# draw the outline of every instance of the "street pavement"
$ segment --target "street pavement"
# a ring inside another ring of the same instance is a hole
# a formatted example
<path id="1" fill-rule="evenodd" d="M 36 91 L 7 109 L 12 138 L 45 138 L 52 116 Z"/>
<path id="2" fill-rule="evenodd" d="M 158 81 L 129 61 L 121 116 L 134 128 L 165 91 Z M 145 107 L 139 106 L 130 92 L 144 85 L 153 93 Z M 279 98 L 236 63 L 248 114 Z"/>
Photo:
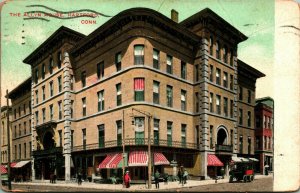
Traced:
<path id="1" fill-rule="evenodd" d="M 84 182 L 80 185 L 74 182 L 68 183 L 63 182 L 65 181 L 58 181 L 54 184 L 50 184 L 49 180 L 47 181 L 26 182 L 16 183 L 12 182 L 13 192 L 22 192 L 27 191 L 25 192 L 40 191 L 58 191 L 62 192 L 67 191 L 71 192 L 75 190 L 78 191 L 119 191 L 139 191 L 137 192 L 145 191 L 156 191 L 155 184 L 152 184 L 152 188 L 153 189 L 149 190 L 145 184 L 134 184 L 129 187 L 131 188 L 124 188 L 122 184 L 102 184 L 90 182 Z M 168 182 L 166 185 L 164 182 L 160 182 L 160 191 L 184 190 L 183 191 L 188 189 L 192 190 L 195 189 L 196 191 L 198 186 L 203 186 L 207 185 L 220 184 L 228 183 L 229 179 L 225 178 L 226 179 L 220 179 L 216 181 L 212 179 L 208 180 L 188 180 L 187 184 L 182 185 L 177 182 Z M 273 179 L 272 175 L 267 176 L 261 175 L 256 175 L 255 178 L 256 180 L 261 179 Z M 2 187 L 3 191 L 7 191 L 7 187 Z M 238 183 L 232 183 L 235 184 L 240 184 Z"/>

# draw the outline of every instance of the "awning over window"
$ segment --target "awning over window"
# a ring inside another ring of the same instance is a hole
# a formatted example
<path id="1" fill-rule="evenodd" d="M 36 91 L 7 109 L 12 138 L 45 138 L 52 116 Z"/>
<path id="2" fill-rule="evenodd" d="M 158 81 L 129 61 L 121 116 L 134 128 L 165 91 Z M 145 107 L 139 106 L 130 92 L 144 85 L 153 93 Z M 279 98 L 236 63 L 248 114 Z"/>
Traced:
<path id="1" fill-rule="evenodd" d="M 31 161 L 29 160 L 25 161 L 22 161 L 18 162 L 13 166 L 10 167 L 16 168 L 20 168 L 24 166 Z"/>
<path id="2" fill-rule="evenodd" d="M 122 153 L 119 153 L 115 155 L 113 159 L 112 157 L 112 160 L 105 166 L 108 168 L 117 168 L 118 165 L 122 159 Z"/>
<path id="3" fill-rule="evenodd" d="M 0 165 L 0 170 L 1 174 L 6 174 L 7 172 L 7 170 L 5 166 L 4 165 Z"/>
<path id="4" fill-rule="evenodd" d="M 249 160 L 253 161 L 258 162 L 259 160 L 255 158 L 249 158 Z"/>
<path id="5" fill-rule="evenodd" d="M 18 162 L 13 162 L 9 165 L 12 167 L 14 167 L 17 163 Z"/>
<path id="6" fill-rule="evenodd" d="M 108 154 L 104 160 L 99 164 L 98 168 L 102 169 L 107 168 L 121 168 L 123 163 L 122 160 L 122 153 L 115 153 L 113 154 Z M 127 164 L 127 157 L 125 153 L 125 167 Z"/>
<path id="7" fill-rule="evenodd" d="M 106 168 L 106 165 L 111 162 L 111 161 L 114 157 L 116 154 L 108 154 L 104 160 L 99 164 L 98 168 L 103 169 L 101 168 Z"/>
<path id="8" fill-rule="evenodd" d="M 129 155 L 128 166 L 147 166 L 148 164 L 148 152 L 144 151 L 131 151 Z"/>
<path id="9" fill-rule="evenodd" d="M 208 154 L 207 157 L 207 164 L 208 162 L 207 166 L 224 166 L 224 164 L 219 160 L 217 156 L 212 154 Z"/>
<path id="10" fill-rule="evenodd" d="M 170 163 L 162 153 L 159 153 L 155 152 L 154 155 L 154 165 L 169 165 Z"/>

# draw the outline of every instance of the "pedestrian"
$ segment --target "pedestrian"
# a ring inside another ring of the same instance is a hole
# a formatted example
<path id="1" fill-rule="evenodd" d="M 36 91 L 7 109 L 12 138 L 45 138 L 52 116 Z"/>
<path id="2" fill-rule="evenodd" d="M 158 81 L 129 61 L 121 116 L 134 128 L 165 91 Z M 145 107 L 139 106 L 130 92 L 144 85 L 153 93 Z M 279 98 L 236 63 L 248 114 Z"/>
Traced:
<path id="1" fill-rule="evenodd" d="M 154 175 L 155 183 L 156 189 L 159 189 L 159 180 L 160 174 L 158 170 L 157 169 Z"/>
<path id="2" fill-rule="evenodd" d="M 127 170 L 124 176 L 124 180 L 126 188 L 129 188 L 130 186 L 131 179 L 129 173 L 129 171 Z"/>
<path id="3" fill-rule="evenodd" d="M 50 175 L 50 183 L 54 183 L 54 174 L 52 172 Z"/>
<path id="4" fill-rule="evenodd" d="M 178 170 L 178 174 L 177 175 L 179 179 L 179 184 L 182 183 L 182 173 L 180 167 Z"/>
<path id="5" fill-rule="evenodd" d="M 183 175 L 183 183 L 186 184 L 187 183 L 188 173 L 186 169 L 185 168 Z"/>
<path id="6" fill-rule="evenodd" d="M 78 172 L 77 176 L 78 184 L 79 185 L 83 184 L 82 183 L 82 176 L 81 169 L 79 169 Z"/>
<path id="7" fill-rule="evenodd" d="M 224 178 L 224 176 L 225 172 L 224 167 L 221 167 L 220 171 L 222 178 L 223 180 Z"/>

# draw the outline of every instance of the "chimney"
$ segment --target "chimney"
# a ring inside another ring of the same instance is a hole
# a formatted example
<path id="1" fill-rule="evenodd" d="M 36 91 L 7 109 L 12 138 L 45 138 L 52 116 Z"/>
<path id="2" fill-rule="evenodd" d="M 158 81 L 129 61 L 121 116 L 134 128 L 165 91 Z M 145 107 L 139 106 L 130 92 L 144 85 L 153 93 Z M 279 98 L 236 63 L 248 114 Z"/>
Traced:
<path id="1" fill-rule="evenodd" d="M 178 23 L 178 12 L 176 10 L 172 9 L 171 12 L 171 18 L 174 22 Z"/>

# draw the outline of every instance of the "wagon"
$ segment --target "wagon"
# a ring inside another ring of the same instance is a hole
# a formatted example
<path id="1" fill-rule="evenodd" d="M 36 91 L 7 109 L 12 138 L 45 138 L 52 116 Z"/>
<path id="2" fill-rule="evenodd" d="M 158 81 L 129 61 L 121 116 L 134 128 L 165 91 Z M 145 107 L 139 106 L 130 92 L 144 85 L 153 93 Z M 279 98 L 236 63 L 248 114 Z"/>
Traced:
<path id="1" fill-rule="evenodd" d="M 254 171 L 254 165 L 258 160 L 254 158 L 249 158 L 233 157 L 233 159 L 231 162 L 231 170 L 229 173 L 229 183 L 231 183 L 235 180 L 236 181 L 250 182 L 254 180 L 255 176 Z"/>

